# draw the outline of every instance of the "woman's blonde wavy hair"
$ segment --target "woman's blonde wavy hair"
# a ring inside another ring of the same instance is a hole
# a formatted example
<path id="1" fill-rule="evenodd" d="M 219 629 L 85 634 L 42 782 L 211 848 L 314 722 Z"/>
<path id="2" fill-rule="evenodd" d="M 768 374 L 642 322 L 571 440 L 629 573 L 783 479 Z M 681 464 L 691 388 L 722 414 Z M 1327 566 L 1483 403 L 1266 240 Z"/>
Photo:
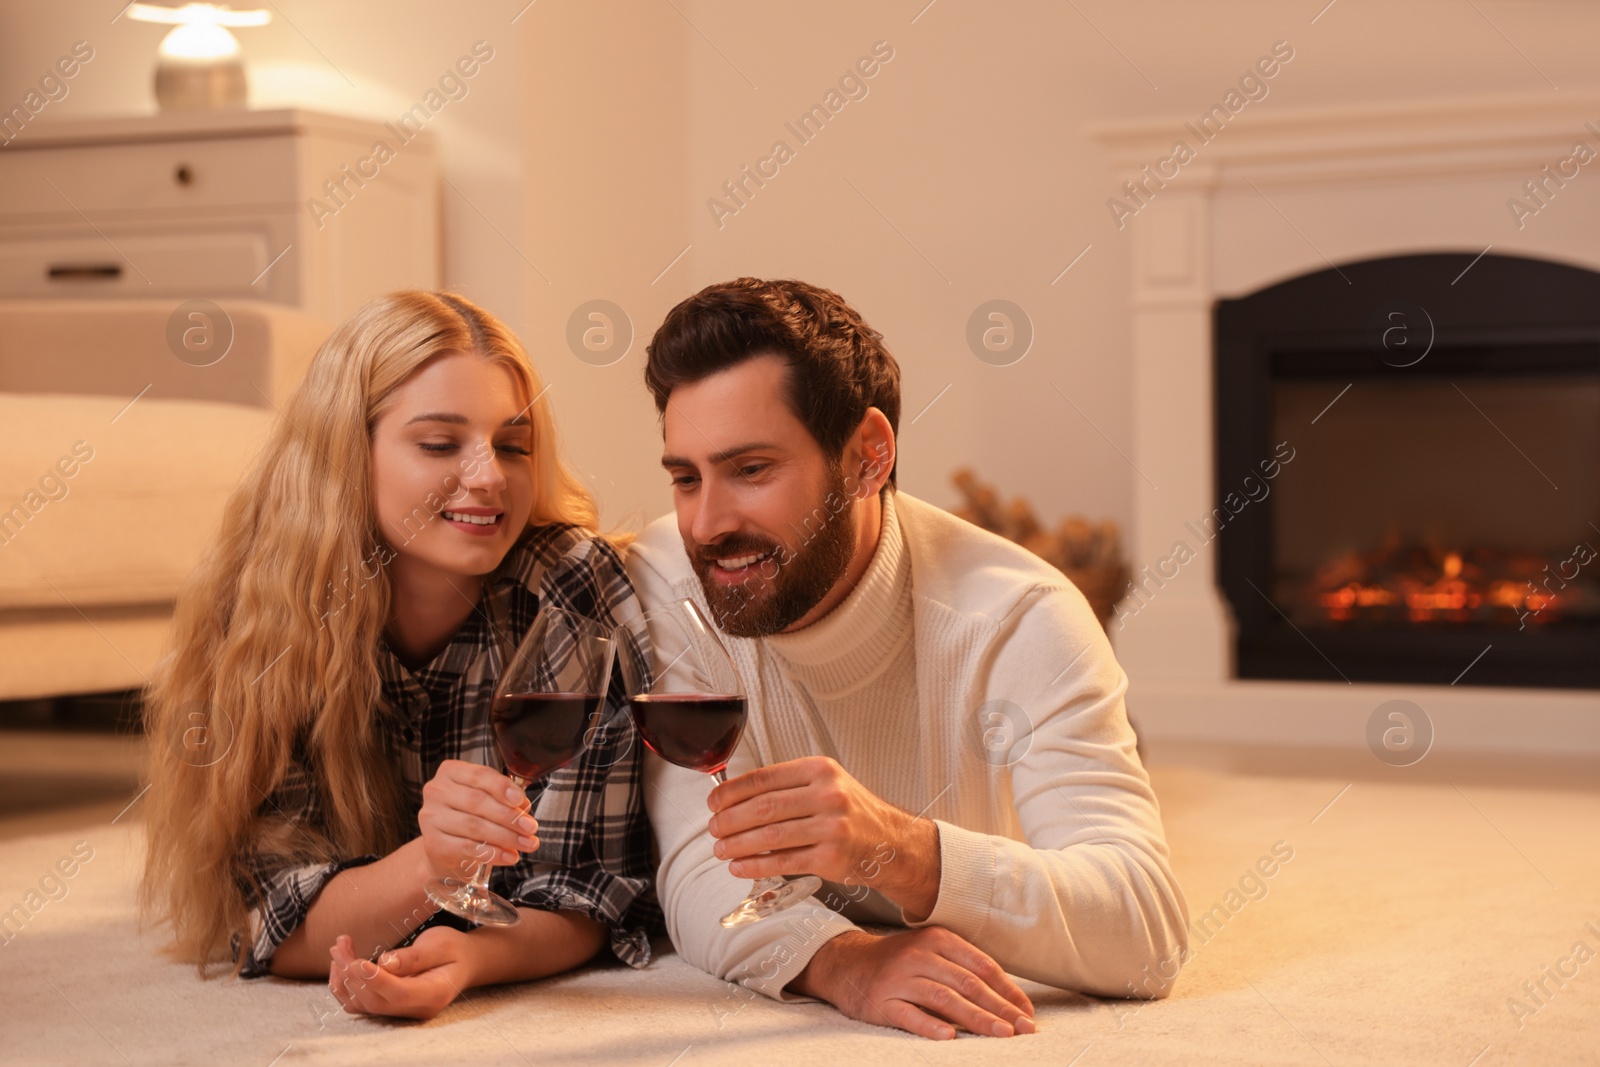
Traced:
<path id="1" fill-rule="evenodd" d="M 508 368 L 525 387 L 533 433 L 534 495 L 529 526 L 566 522 L 596 532 L 596 504 L 561 459 L 551 410 L 536 370 L 512 332 L 493 316 L 456 294 L 404 290 L 378 298 L 360 309 L 323 343 L 247 474 L 228 500 L 217 541 L 190 576 L 177 601 L 170 644 L 146 694 L 145 727 L 150 751 L 146 865 L 139 898 L 144 915 L 172 928 L 171 953 L 200 967 L 229 960 L 234 935 L 249 944 L 248 855 L 283 857 L 297 865 L 368 853 L 386 854 L 405 840 L 394 762 L 375 723 L 380 696 L 377 644 L 391 613 L 392 589 L 387 569 L 372 564 L 391 558 L 376 524 L 371 477 L 371 435 L 397 389 L 428 362 L 445 354 L 471 352 Z M 296 736 L 304 732 L 326 828 L 293 824 L 266 801 L 283 780 Z M 361 580 L 332 612 L 330 591 L 350 589 L 352 574 Z"/>

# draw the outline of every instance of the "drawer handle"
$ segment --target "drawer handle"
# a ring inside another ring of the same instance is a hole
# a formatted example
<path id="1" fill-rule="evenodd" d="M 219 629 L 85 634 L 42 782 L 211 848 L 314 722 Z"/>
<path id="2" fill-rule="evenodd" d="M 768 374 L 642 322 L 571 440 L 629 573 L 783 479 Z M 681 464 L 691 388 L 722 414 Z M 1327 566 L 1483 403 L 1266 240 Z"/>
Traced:
<path id="1" fill-rule="evenodd" d="M 53 265 L 48 268 L 48 277 L 53 281 L 77 281 L 114 280 L 120 278 L 123 272 L 121 264 L 86 264 L 82 265 Z"/>

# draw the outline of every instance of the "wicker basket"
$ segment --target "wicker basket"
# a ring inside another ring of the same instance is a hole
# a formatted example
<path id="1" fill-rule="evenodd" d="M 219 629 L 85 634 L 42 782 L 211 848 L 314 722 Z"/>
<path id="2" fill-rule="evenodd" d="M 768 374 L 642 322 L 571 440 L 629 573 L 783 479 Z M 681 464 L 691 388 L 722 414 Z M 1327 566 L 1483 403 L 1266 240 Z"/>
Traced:
<path id="1" fill-rule="evenodd" d="M 1104 629 L 1128 587 L 1131 571 L 1122 552 L 1120 528 L 1109 519 L 1095 524 L 1076 516 L 1063 520 L 1054 531 L 1042 527 L 1025 498 L 1017 498 L 1004 507 L 993 488 L 980 482 L 970 469 L 960 469 L 951 478 L 966 498 L 966 505 L 952 510 L 955 515 L 1022 545 L 1061 570 L 1085 596 Z"/>

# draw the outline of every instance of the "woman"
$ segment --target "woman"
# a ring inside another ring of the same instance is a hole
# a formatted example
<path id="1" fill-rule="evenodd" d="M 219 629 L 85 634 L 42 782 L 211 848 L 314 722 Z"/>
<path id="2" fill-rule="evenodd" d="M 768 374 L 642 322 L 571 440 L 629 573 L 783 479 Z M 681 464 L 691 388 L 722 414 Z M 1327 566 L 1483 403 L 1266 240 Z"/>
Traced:
<path id="1" fill-rule="evenodd" d="M 523 792 L 501 773 L 487 719 L 502 648 L 516 646 L 542 604 L 558 605 L 610 627 L 639 611 L 614 546 L 595 534 L 595 504 L 559 459 L 551 411 L 533 367 L 509 329 L 481 309 L 453 294 L 401 291 L 373 301 L 336 330 L 318 352 L 258 460 L 228 503 L 218 542 L 195 571 L 177 604 L 172 645 L 147 696 L 152 762 L 143 905 L 173 929 L 175 953 L 200 965 L 229 960 L 243 976 L 323 977 L 347 1011 L 431 1018 L 466 987 L 540 977 L 583 964 L 606 942 L 629 965 L 644 966 L 658 913 L 651 890 L 650 840 L 631 725 L 601 736 L 578 764 Z M 518 905 L 522 921 L 511 927 L 471 929 L 428 903 L 422 885 L 433 876 L 464 876 L 485 855 L 496 865 L 491 887 Z"/>

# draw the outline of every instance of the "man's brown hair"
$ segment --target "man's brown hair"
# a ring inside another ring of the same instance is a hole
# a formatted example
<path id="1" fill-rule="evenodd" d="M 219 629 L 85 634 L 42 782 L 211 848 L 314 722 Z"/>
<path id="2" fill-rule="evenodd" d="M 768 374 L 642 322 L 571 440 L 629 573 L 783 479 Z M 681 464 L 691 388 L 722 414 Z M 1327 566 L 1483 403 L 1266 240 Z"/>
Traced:
<path id="1" fill-rule="evenodd" d="M 866 324 L 858 312 L 833 291 L 795 280 L 764 280 L 747 277 L 709 286 L 672 308 L 647 347 L 645 381 L 662 416 L 674 387 L 694 383 L 756 356 L 771 353 L 783 357 L 789 365 L 784 399 L 831 460 L 837 460 L 871 406 L 880 409 L 897 435 L 900 410 L 900 374 L 898 364 L 883 343 L 881 334 Z M 895 485 L 896 473 L 891 469 L 888 484 Z"/>

